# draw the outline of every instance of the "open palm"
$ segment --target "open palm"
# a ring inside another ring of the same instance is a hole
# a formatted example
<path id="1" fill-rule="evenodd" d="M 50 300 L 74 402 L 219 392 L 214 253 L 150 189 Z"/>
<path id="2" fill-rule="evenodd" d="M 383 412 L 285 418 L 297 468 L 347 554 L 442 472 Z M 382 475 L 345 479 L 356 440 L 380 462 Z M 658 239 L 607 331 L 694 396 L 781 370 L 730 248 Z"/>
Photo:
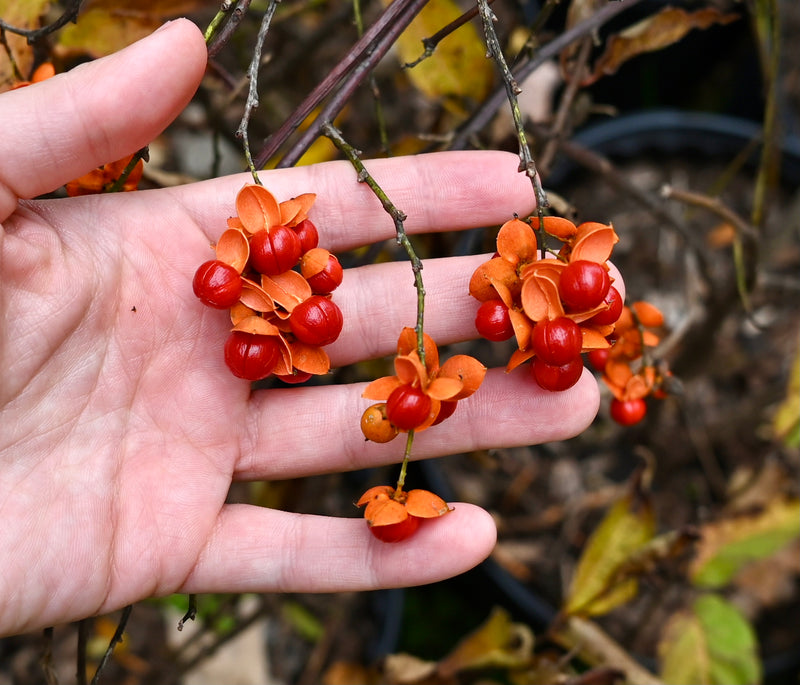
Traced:
<path id="1" fill-rule="evenodd" d="M 365 443 L 358 427 L 362 385 L 274 389 L 251 392 L 249 384 L 230 375 L 220 354 L 227 332 L 225 314 L 204 308 L 191 292 L 193 270 L 212 255 L 209 244 L 221 234 L 245 175 L 169 189 L 56 200 L 27 201 L 105 162 L 127 155 L 156 136 L 188 102 L 204 71 L 206 49 L 198 29 L 180 20 L 119 54 L 0 98 L 0 220 L 0 365 L 0 636 L 113 610 L 148 596 L 177 592 L 330 591 L 408 585 L 434 581 L 466 570 L 488 555 L 496 535 L 488 513 L 466 504 L 399 547 L 374 541 L 362 520 L 313 517 L 224 502 L 233 480 L 279 479 L 399 461 L 398 446 Z M 531 186 L 516 171 L 515 157 L 501 153 L 450 153 L 367 163 L 371 171 L 408 217 L 409 232 L 452 230 L 496 223 L 531 209 Z M 571 436 L 590 422 L 598 405 L 597 387 L 587 374 L 571 391 L 553 394 L 540 391 L 521 374 L 492 370 L 478 395 L 464 402 L 452 419 L 417 437 L 415 458 L 496 445 L 523 444 Z M 400 327 L 413 323 L 415 302 L 408 264 L 386 264 L 350 270 L 335 297 L 345 316 L 345 332 L 328 350 L 335 366 L 392 353 Z M 318 193 L 312 214 L 326 248 L 337 251 L 392 237 L 394 225 L 348 165 L 337 163 L 261 174 L 265 184 L 280 200 L 304 192 Z M 466 293 L 469 276 L 482 257 L 434 260 L 425 266 L 427 331 L 441 344 L 473 336 L 474 303 Z"/>

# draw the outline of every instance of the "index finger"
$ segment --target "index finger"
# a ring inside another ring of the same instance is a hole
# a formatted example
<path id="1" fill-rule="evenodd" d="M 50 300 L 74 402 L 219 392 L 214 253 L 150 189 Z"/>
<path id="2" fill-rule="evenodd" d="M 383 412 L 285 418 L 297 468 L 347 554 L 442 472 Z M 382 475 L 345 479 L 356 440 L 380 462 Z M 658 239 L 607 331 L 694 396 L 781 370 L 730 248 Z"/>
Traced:
<path id="1" fill-rule="evenodd" d="M 368 160 L 363 163 L 397 209 L 407 215 L 403 225 L 408 233 L 439 232 L 499 224 L 517 214 L 527 216 L 536 205 L 530 180 L 518 171 L 517 155 L 500 151 L 451 151 L 385 159 Z M 309 191 L 317 196 L 309 215 L 319 229 L 321 246 L 333 251 L 345 250 L 390 238 L 396 234 L 393 220 L 367 185 L 358 181 L 356 172 L 348 161 L 336 161 L 309 166 L 259 172 L 259 179 L 280 202 Z M 207 240 L 215 241 L 225 226 L 226 219 L 235 213 L 234 200 L 239 189 L 253 178 L 243 174 L 172 188 L 173 196 L 205 231 Z"/>

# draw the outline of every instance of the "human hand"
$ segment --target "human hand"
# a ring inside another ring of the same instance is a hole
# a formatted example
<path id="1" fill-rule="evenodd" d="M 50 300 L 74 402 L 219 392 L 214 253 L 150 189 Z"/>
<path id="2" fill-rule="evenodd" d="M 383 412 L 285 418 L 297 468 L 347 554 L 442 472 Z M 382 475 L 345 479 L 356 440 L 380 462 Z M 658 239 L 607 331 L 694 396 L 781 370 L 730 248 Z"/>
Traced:
<path id="1" fill-rule="evenodd" d="M 220 354 L 227 334 L 225 316 L 202 305 L 191 292 L 195 267 L 213 256 L 208 247 L 223 230 L 237 191 L 249 179 L 242 175 L 161 190 L 30 201 L 101 164 L 127 155 L 151 141 L 186 106 L 203 74 L 207 55 L 201 33 L 189 22 L 177 21 L 126 50 L 36 85 L 0 95 L 0 302 L 3 324 L 0 336 L 0 635 L 17 633 L 113 610 L 150 596 L 182 592 L 342 591 L 422 584 L 458 574 L 480 562 L 492 550 L 496 530 L 487 512 L 466 503 L 399 546 L 375 541 L 361 518 L 342 519 L 302 515 L 225 502 L 230 485 L 237 480 L 278 479 L 399 462 L 396 446 L 365 443 L 359 427 L 362 385 L 250 390 L 250 384 L 231 375 Z M 366 163 L 407 219 L 408 233 L 453 230 L 495 224 L 531 210 L 532 190 L 509 153 L 444 153 Z M 415 439 L 415 459 L 488 447 L 563 439 L 584 429 L 597 411 L 599 391 L 588 372 L 572 389 L 558 394 L 541 390 L 523 373 L 494 370 L 451 419 Z M 344 314 L 345 331 L 328 349 L 334 367 L 392 353 L 401 327 L 413 323 L 416 302 L 408 263 L 372 265 L 348 271 L 335 297 Z M 394 236 L 393 223 L 347 163 L 332 163 L 260 174 L 266 185 L 280 200 L 306 191 L 318 194 L 312 213 L 326 248 L 341 251 Z M 486 256 L 432 260 L 425 265 L 426 331 L 441 344 L 473 337 L 476 304 L 466 288 L 471 274 Z"/>

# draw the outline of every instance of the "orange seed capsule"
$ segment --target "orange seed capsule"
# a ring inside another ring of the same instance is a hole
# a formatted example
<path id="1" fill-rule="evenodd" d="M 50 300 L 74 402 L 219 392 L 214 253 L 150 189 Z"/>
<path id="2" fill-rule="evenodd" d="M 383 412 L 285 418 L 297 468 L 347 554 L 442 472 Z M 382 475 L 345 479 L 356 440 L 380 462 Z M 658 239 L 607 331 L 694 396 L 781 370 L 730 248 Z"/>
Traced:
<path id="1" fill-rule="evenodd" d="M 372 405 L 366 409 L 361 418 L 361 429 L 366 439 L 378 443 L 385 443 L 390 441 L 398 435 L 398 429 L 392 425 L 386 416 L 386 407 L 385 403 L 378 403 Z"/>

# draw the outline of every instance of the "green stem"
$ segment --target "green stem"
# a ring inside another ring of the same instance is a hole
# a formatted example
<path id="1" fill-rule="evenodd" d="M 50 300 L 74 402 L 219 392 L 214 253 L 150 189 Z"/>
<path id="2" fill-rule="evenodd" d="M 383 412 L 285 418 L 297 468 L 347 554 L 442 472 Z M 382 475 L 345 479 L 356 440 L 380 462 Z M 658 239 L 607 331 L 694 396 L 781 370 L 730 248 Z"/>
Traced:
<path id="1" fill-rule="evenodd" d="M 417 350 L 421 363 L 425 365 L 424 337 L 423 332 L 425 291 L 421 273 L 423 265 L 416 253 L 405 231 L 404 222 L 407 217 L 403 212 L 396 208 L 383 190 L 367 170 L 359 156 L 359 152 L 344 139 L 340 131 L 331 122 L 324 122 L 320 129 L 348 159 L 356 170 L 359 182 L 366 183 L 380 201 L 384 209 L 391 217 L 395 226 L 397 242 L 403 247 L 411 262 L 417 294 L 417 312 L 415 328 L 417 343 Z"/>
<path id="2" fill-rule="evenodd" d="M 407 473 L 407 469 L 410 458 L 415 433 L 414 430 L 410 430 L 407 435 L 406 446 L 400 472 L 395 490 L 398 493 L 402 491 L 404 486 Z"/>
<path id="3" fill-rule="evenodd" d="M 220 26 L 225 20 L 232 7 L 232 2 L 228 1 L 222 3 L 221 8 L 213 18 L 207 27 L 204 33 L 205 42 L 208 44 L 217 31 Z"/>
<path id="4" fill-rule="evenodd" d="M 149 149 L 147 146 L 137 151 L 123 170 L 120 176 L 112 183 L 107 186 L 104 191 L 109 193 L 122 191 L 124 185 L 130 175 L 138 164 L 140 160 L 149 161 Z"/>

